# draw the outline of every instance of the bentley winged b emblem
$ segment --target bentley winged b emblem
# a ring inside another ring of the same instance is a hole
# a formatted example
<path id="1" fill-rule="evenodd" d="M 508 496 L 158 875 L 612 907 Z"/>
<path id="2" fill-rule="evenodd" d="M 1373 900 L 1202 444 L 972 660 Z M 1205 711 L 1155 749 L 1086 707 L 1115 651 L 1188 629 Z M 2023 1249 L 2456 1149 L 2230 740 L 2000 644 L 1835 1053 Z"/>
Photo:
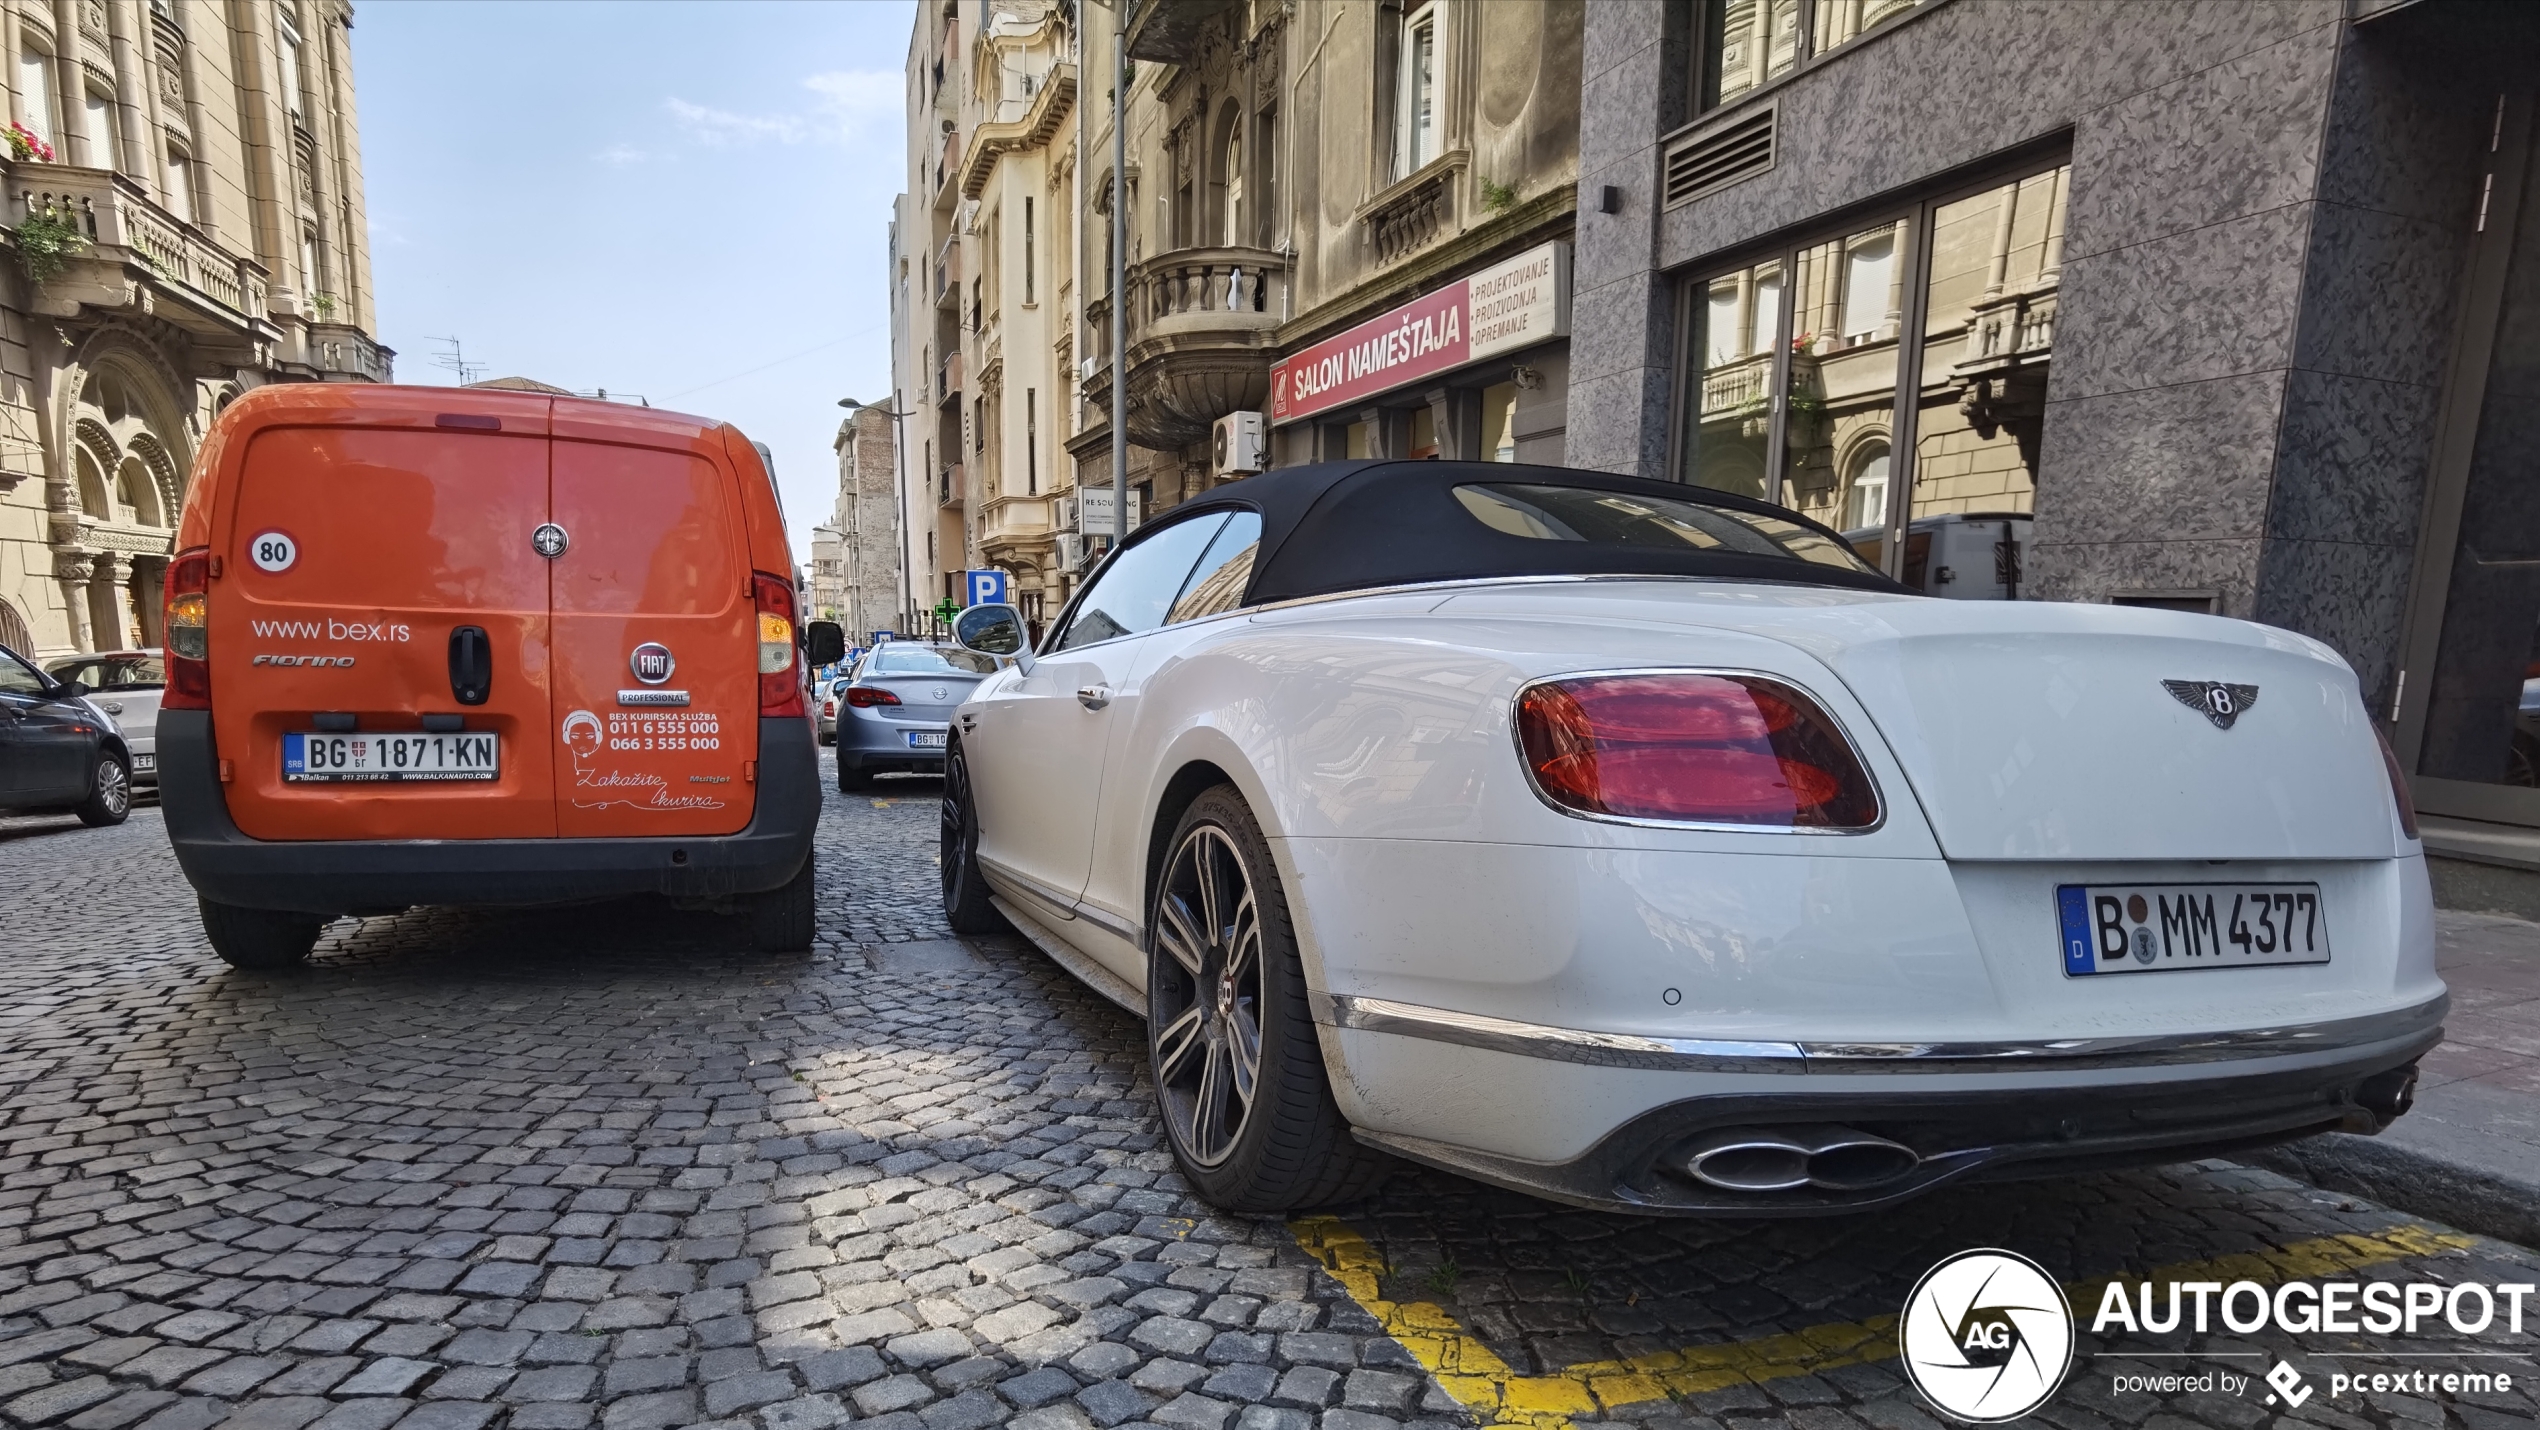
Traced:
<path id="1" fill-rule="evenodd" d="M 2190 680 L 2164 680 L 2160 683 L 2178 701 L 2204 715 L 2219 729 L 2230 730 L 2240 714 L 2254 705 L 2258 696 L 2258 687 L 2252 685 Z"/>

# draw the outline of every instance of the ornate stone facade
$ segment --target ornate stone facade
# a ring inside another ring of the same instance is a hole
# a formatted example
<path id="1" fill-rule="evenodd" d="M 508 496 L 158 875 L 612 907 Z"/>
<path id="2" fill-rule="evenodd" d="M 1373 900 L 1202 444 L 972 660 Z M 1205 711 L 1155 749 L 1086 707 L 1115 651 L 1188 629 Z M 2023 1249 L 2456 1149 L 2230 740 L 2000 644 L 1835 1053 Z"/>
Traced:
<path id="1" fill-rule="evenodd" d="M 0 159 L 0 200 L 12 242 L 0 268 L 0 641 L 39 656 L 158 643 L 160 593 L 190 465 L 207 423 L 238 393 L 271 380 L 388 381 L 392 354 L 376 344 L 348 37 L 353 8 L 343 0 L 5 0 L 0 9 L 10 119 L 45 141 L 54 156 Z M 48 265 L 45 240 L 68 250 Z"/>

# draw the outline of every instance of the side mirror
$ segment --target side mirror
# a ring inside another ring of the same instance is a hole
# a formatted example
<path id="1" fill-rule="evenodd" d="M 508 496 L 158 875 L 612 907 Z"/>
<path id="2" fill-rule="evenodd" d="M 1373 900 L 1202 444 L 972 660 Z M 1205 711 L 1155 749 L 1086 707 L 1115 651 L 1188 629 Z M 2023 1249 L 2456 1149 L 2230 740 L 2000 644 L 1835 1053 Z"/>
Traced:
<path id="1" fill-rule="evenodd" d="M 74 680 L 60 683 L 52 694 L 59 699 L 77 699 L 90 694 L 89 688 L 82 682 Z"/>
<path id="2" fill-rule="evenodd" d="M 843 657 L 846 648 L 843 628 L 839 623 L 824 621 L 812 621 L 805 626 L 809 663 L 814 666 L 827 666 L 835 663 Z"/>
<path id="3" fill-rule="evenodd" d="M 952 624 L 953 639 L 964 649 L 1002 659 L 1013 659 L 1028 676 L 1034 663 L 1024 622 L 1017 608 L 1009 604 L 987 604 L 968 607 L 957 615 Z"/>

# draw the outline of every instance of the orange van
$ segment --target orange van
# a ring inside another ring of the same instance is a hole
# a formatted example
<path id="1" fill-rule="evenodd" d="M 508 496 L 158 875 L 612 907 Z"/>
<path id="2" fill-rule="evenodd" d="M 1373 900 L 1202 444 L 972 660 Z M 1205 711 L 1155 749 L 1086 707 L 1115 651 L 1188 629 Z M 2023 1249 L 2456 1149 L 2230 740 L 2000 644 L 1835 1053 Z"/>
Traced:
<path id="1" fill-rule="evenodd" d="M 214 423 L 195 466 L 166 587 L 166 687 L 158 731 L 164 821 L 216 952 L 236 967 L 282 967 L 305 958 L 327 918 L 437 904 L 518 906 L 654 892 L 746 911 L 761 949 L 807 948 L 812 932 L 811 846 L 821 798 L 789 547 L 771 477 L 757 449 L 728 424 L 618 404 L 476 389 L 283 384 L 243 395 Z"/>

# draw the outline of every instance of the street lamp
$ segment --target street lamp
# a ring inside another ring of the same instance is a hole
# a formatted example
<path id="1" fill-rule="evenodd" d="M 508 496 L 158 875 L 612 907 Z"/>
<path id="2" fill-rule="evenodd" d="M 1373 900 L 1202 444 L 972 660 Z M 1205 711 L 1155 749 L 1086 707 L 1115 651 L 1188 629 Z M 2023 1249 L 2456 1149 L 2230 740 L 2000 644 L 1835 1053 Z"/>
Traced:
<path id="1" fill-rule="evenodd" d="M 911 532 L 907 516 L 904 467 L 907 450 L 902 419 L 915 413 L 882 407 L 883 412 L 894 421 L 895 473 L 894 490 L 898 524 L 897 539 L 900 544 L 901 581 L 903 601 L 901 619 L 902 624 L 912 624 L 915 612 L 910 569 Z M 847 396 L 839 400 L 838 405 L 849 411 L 851 421 L 857 411 L 867 405 Z"/>

